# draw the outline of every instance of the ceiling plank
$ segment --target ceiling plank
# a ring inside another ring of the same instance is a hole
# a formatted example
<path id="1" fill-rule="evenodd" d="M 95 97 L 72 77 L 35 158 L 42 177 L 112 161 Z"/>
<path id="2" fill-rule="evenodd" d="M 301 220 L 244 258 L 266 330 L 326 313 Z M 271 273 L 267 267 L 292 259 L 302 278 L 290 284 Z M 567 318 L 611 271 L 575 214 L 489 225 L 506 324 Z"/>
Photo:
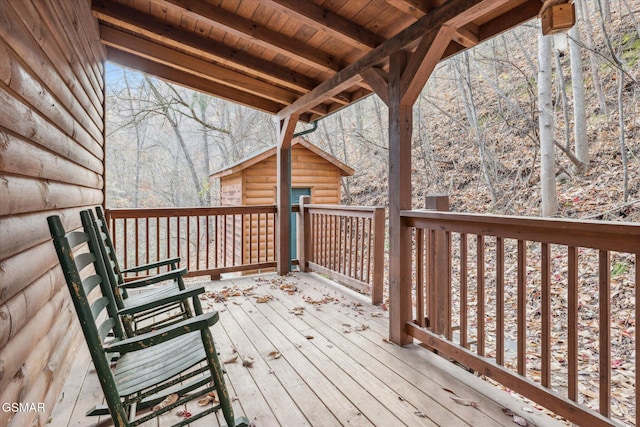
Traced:
<path id="1" fill-rule="evenodd" d="M 249 20 L 200 0 L 153 0 L 161 4 L 169 4 L 183 9 L 183 13 L 189 15 L 198 20 L 206 20 L 218 27 L 223 27 L 227 31 L 246 39 L 264 48 L 281 54 L 287 57 L 295 59 L 317 69 L 334 72 L 340 70 L 344 64 L 333 57 L 312 47 L 307 44 L 294 39 L 288 38 L 277 32 L 256 24 Z"/>
<path id="2" fill-rule="evenodd" d="M 300 95 L 290 91 L 250 77 L 240 73 L 208 62 L 180 52 L 155 42 L 142 39 L 133 35 L 101 24 L 101 38 L 104 44 L 116 47 L 121 50 L 127 51 L 190 73 L 195 74 L 241 91 L 250 93 L 285 104 L 290 104 Z"/>
<path id="3" fill-rule="evenodd" d="M 129 68 L 153 75 L 170 82 L 239 104 L 269 113 L 274 114 L 281 109 L 284 105 L 267 99 L 243 92 L 237 90 L 187 72 L 173 68 L 167 65 L 152 61 L 128 52 L 122 51 L 114 47 L 107 47 L 107 60 Z"/>
<path id="4" fill-rule="evenodd" d="M 314 27 L 321 25 L 323 30 L 344 42 L 366 52 L 374 48 L 385 41 L 385 39 L 363 27 L 357 25 L 345 18 L 321 6 L 308 1 L 290 0 L 269 0 L 275 5 L 277 5 L 282 12 L 288 15 L 295 15 L 297 19 L 304 21 L 307 24 Z"/>
<path id="5" fill-rule="evenodd" d="M 212 59 L 219 63 L 259 77 L 298 91 L 306 92 L 314 88 L 320 82 L 304 75 L 279 66 L 274 63 L 249 54 L 243 51 L 236 49 L 172 26 L 159 20 L 149 19 L 149 15 L 109 0 L 98 0 L 93 2 L 92 6 L 94 14 L 100 21 L 140 34 L 167 45 L 173 45 L 191 53 Z"/>
<path id="6" fill-rule="evenodd" d="M 386 59 L 390 55 L 423 36 L 428 31 L 435 31 L 443 25 L 448 25 L 451 20 L 462 26 L 471 21 L 478 12 L 478 5 L 484 11 L 491 4 L 497 3 L 501 5 L 505 0 L 498 1 L 494 0 L 449 0 L 441 6 L 422 18 L 400 33 L 382 44 L 354 63 L 348 66 L 290 105 L 278 113 L 278 117 L 285 117 L 295 112 L 304 111 L 352 85 L 362 79 L 360 73 Z M 464 17 L 469 17 L 466 23 Z"/>

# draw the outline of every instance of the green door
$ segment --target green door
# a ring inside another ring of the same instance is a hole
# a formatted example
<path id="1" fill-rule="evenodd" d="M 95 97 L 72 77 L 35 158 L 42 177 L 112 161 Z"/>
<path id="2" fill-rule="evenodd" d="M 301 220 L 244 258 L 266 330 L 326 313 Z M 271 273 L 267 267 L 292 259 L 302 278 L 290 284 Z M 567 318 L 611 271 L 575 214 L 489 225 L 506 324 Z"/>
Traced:
<path id="1" fill-rule="evenodd" d="M 290 237 L 291 259 L 297 259 L 297 219 L 295 213 L 291 213 L 290 232 Z M 299 204 L 299 196 L 311 195 L 311 188 L 292 188 L 291 193 L 291 204 Z"/>

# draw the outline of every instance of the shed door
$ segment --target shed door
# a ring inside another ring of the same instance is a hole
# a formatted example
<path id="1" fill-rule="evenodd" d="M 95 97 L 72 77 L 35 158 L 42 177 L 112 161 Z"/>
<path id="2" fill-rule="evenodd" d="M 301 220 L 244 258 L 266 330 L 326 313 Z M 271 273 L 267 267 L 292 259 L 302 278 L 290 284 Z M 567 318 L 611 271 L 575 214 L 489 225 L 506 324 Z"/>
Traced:
<path id="1" fill-rule="evenodd" d="M 290 237 L 291 259 L 297 259 L 297 219 L 295 213 L 291 213 L 290 228 Z M 311 196 L 311 188 L 292 188 L 291 193 L 291 204 L 299 204 L 299 196 Z"/>

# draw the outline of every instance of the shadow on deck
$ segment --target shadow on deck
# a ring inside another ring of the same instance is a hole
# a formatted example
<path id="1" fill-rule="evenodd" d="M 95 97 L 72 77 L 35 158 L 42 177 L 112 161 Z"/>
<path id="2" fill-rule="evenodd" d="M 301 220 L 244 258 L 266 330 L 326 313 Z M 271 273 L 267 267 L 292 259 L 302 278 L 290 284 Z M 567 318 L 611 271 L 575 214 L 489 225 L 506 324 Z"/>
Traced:
<path id="1" fill-rule="evenodd" d="M 256 427 L 279 426 L 437 426 L 514 426 L 514 418 L 502 410 L 507 409 L 526 419 L 528 426 L 560 425 L 557 421 L 440 357 L 413 344 L 402 348 L 388 342 L 388 313 L 370 304 L 364 296 L 344 289 L 318 275 L 298 273 L 283 277 L 272 274 L 229 279 L 207 283 L 208 298 L 203 301 L 204 310 L 219 310 L 221 320 L 213 329 L 222 361 L 237 360 L 225 364 L 227 385 L 234 400 L 235 415 L 246 415 Z M 52 415 L 51 426 L 110 426 L 112 420 L 84 417 L 85 410 L 102 401 L 102 394 L 87 352 L 83 346 Z M 170 425 L 181 420 L 174 411 L 148 426 Z M 224 425 L 212 416 L 191 424 L 195 426 Z M 254 360 L 250 367 L 243 366 L 243 360 Z"/>

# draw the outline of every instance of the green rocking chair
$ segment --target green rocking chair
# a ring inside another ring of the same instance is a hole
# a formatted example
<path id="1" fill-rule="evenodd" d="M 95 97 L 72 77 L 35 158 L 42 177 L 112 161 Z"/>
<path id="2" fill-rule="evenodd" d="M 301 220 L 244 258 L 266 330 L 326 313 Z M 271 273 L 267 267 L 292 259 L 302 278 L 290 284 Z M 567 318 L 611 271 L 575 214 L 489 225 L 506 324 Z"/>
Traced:
<path id="1" fill-rule="evenodd" d="M 104 394 L 108 410 L 116 427 L 137 426 L 170 411 L 175 408 L 191 404 L 194 413 L 191 417 L 182 419 L 173 426 L 183 426 L 214 412 L 221 411 L 228 426 L 248 426 L 248 420 L 244 417 L 235 419 L 210 329 L 218 320 L 218 312 L 204 314 L 196 311 L 195 316 L 147 333 L 127 337 L 121 319 L 121 313 L 116 304 L 112 288 L 108 281 L 103 260 L 90 234 L 84 231 L 65 232 L 59 216 L 50 216 L 48 220 L 50 230 L 67 285 Z M 204 397 L 212 397 L 214 392 L 218 399 L 195 414 L 195 409 L 202 408 L 195 402 Z M 86 415 L 97 415 L 106 414 L 104 408 L 96 407 Z M 80 214 L 85 225 L 91 221 L 86 211 Z"/>
<path id="2" fill-rule="evenodd" d="M 118 308 L 123 309 L 148 305 L 150 310 L 136 310 L 136 314 L 128 313 L 123 322 L 128 335 L 149 331 L 161 325 L 168 325 L 189 317 L 193 317 L 194 309 L 189 303 L 188 297 L 192 296 L 192 305 L 201 311 L 199 298 L 187 290 L 183 278 L 186 268 L 177 268 L 178 258 L 173 258 L 136 267 L 129 271 L 142 271 L 166 265 L 170 270 L 159 274 L 130 281 L 125 281 L 117 259 L 110 234 L 101 207 L 96 207 L 96 216 L 91 210 L 87 211 L 90 219 L 87 223 L 83 220 L 84 231 L 91 236 L 96 236 L 94 243 L 102 255 L 106 270 L 106 274 L 111 284 Z M 181 295 L 185 297 L 173 303 L 160 306 L 158 302 L 176 295 Z M 89 232 L 92 227 L 95 232 Z M 134 290 L 138 292 L 129 292 Z"/>

